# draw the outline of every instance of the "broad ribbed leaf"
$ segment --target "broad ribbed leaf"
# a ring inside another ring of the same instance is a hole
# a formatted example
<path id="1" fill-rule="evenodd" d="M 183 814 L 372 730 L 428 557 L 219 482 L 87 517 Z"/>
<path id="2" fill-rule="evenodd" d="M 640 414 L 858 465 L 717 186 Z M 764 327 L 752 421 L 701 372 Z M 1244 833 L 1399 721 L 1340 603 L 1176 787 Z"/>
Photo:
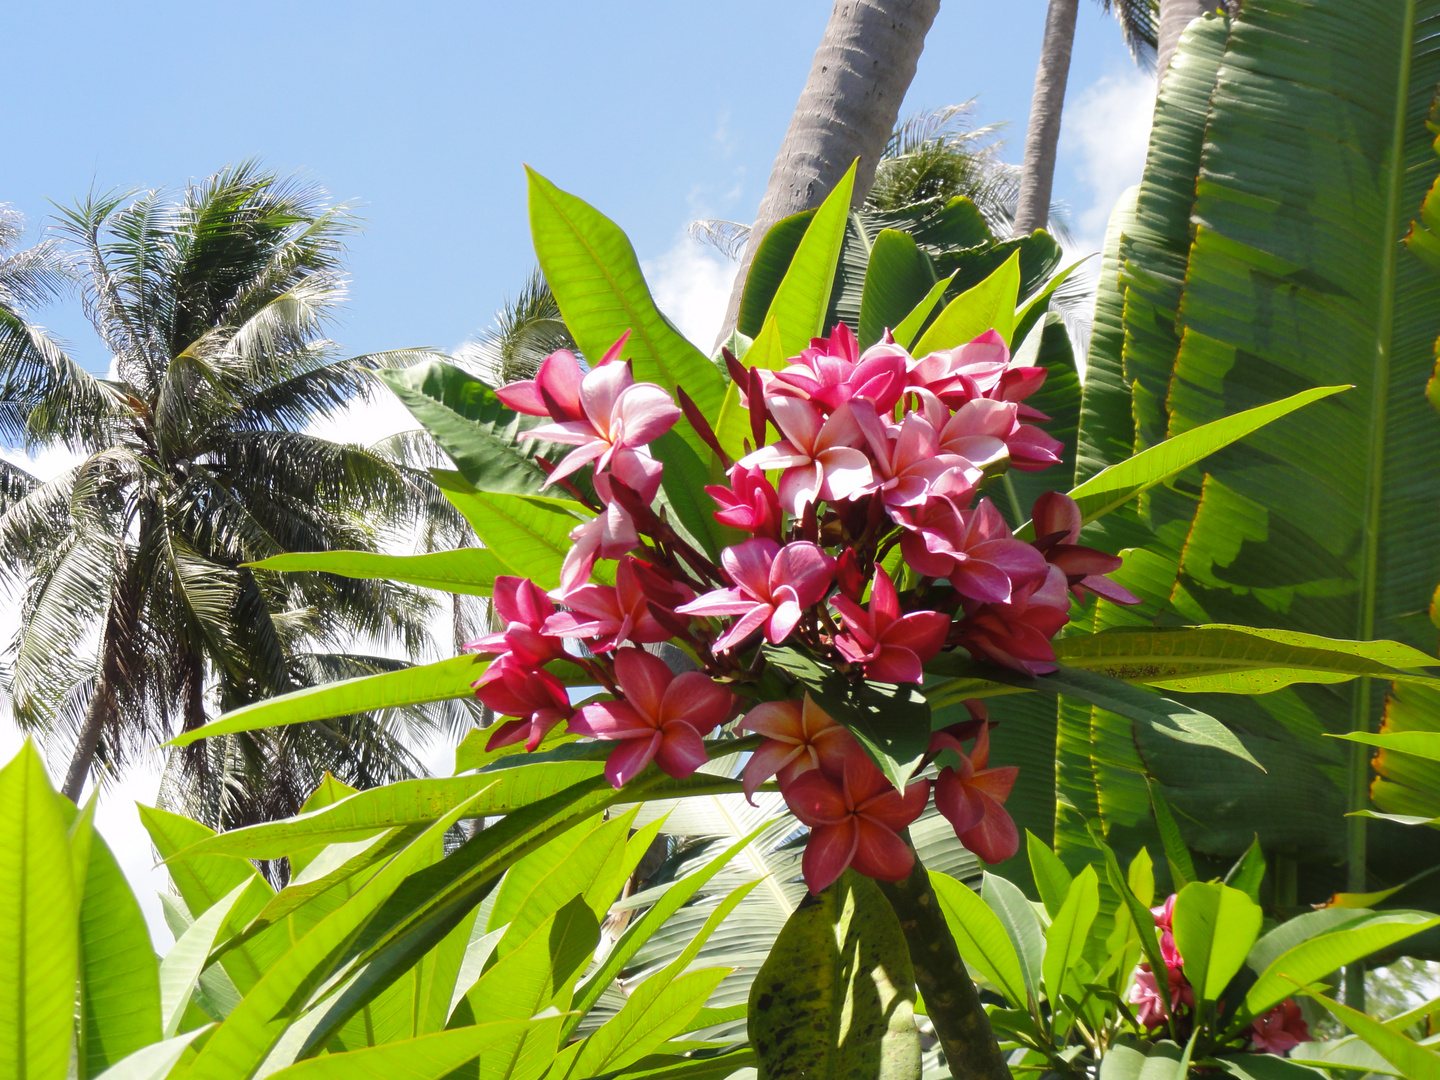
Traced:
<path id="1" fill-rule="evenodd" d="M 178 939 L 162 961 L 159 972 L 163 1037 L 170 1038 L 177 1034 L 182 1017 L 196 984 L 227 918 L 248 887 L 248 882 L 242 882 L 227 895 L 200 915 Z"/>
<path id="2" fill-rule="evenodd" d="M 849 216 L 856 167 L 854 162 L 827 196 L 811 220 L 768 307 L 767 316 L 775 317 L 779 327 L 781 346 L 786 356 L 798 355 L 813 338 L 825 333 L 824 320 Z"/>
<path id="3" fill-rule="evenodd" d="M 271 1075 L 277 1080 L 439 1080 L 499 1042 L 522 1036 L 533 1023 L 528 1018 L 516 1020 L 486 1020 L 478 1024 L 339 1054 L 332 1054 L 291 1065 Z"/>
<path id="4" fill-rule="evenodd" d="M 892 335 L 896 343 L 907 349 L 919 334 L 954 279 L 952 275 L 936 282 L 929 290 L 892 330 Z"/>
<path id="5" fill-rule="evenodd" d="M 564 558 L 572 546 L 570 531 L 593 515 L 580 504 L 559 498 L 476 492 L 461 477 L 436 469 L 433 476 L 445 496 L 466 519 L 482 542 L 505 566 L 510 574 L 531 579 L 545 589 L 557 588 Z M 603 562 L 595 576 L 596 580 L 604 580 Z"/>
<path id="6" fill-rule="evenodd" d="M 987 871 L 982 877 L 981 899 L 994 912 L 1009 938 L 1018 958 L 1028 1003 L 1035 1006 L 1042 997 L 1043 960 L 1045 951 L 1044 933 L 1037 914 L 1024 894 L 1011 882 Z"/>
<path id="7" fill-rule="evenodd" d="M 159 982 L 155 953 L 144 915 L 116 859 L 101 835 L 91 834 L 79 911 L 81 1004 L 80 1051 L 84 1064 L 81 1075 L 92 1077 L 144 1046 L 159 1041 L 161 1032 Z"/>
<path id="8" fill-rule="evenodd" d="M 751 989 L 749 1035 L 761 1063 L 762 1074 L 773 1080 L 918 1080 L 921 1070 L 919 1039 L 913 1017 L 914 986 L 908 948 L 892 909 L 873 882 L 848 870 L 836 885 L 802 903 L 775 942 Z"/>
<path id="9" fill-rule="evenodd" d="M 1110 217 L 1104 241 L 1090 343 L 1086 361 L 1074 478 L 1077 486 L 1133 453 L 1133 422 L 1131 418 L 1128 384 L 1124 381 L 1121 358 L 1124 337 L 1123 320 L 1123 296 L 1118 286 L 1121 241 L 1126 229 L 1132 227 L 1140 188 L 1136 185 L 1122 193 Z"/>
<path id="10" fill-rule="evenodd" d="M 931 293 L 937 283 L 933 267 L 910 234 L 895 229 L 882 229 L 875 238 L 865 273 L 857 337 L 862 350 L 877 342 L 885 329 L 895 329 Z"/>
<path id="11" fill-rule="evenodd" d="M 963 961 L 1004 996 L 1013 1007 L 1026 1008 L 1027 994 L 1025 977 L 1016 948 L 999 917 L 972 889 L 948 876 L 931 872 L 930 880 Z"/>
<path id="12" fill-rule="evenodd" d="M 1262 972 L 1246 994 L 1244 1007 L 1255 1015 L 1293 995 L 1298 986 L 1305 986 L 1348 964 L 1391 946 L 1415 934 L 1440 924 L 1440 916 L 1411 911 L 1390 911 L 1369 914 L 1343 924 L 1333 931 L 1315 936 L 1280 954 Z"/>
<path id="13" fill-rule="evenodd" d="M 218 720 L 177 736 L 169 745 L 184 746 L 203 738 L 288 724 L 300 723 L 372 710 L 468 696 L 472 693 L 471 685 L 483 672 L 485 662 L 468 654 L 433 663 L 380 674 L 318 685 L 258 702 L 227 713 Z"/>
<path id="14" fill-rule="evenodd" d="M 681 385 L 706 417 L 717 417 L 725 388 L 722 377 L 702 352 L 684 338 L 655 306 L 629 240 L 615 223 L 590 206 L 527 168 L 531 230 L 538 261 L 570 330 L 585 356 L 595 363 L 627 330 L 631 333 L 623 355 L 631 360 L 636 380 L 655 382 L 671 392 Z M 683 422 L 676 427 L 702 460 L 709 460 L 710 451 L 690 426 Z"/>
<path id="15" fill-rule="evenodd" d="M 816 212 L 813 208 L 783 218 L 770 228 L 757 247 L 748 272 L 737 321 L 737 331 L 753 339 L 759 335 L 767 319 L 773 299 Z"/>
<path id="16" fill-rule="evenodd" d="M 1240 971 L 1259 932 L 1263 916 L 1262 908 L 1242 891 L 1217 883 L 1193 882 L 1180 890 L 1173 910 L 1173 930 L 1176 946 L 1185 960 L 1185 970 L 1199 1001 L 1210 1002 L 1218 999 L 1231 979 Z"/>
<path id="17" fill-rule="evenodd" d="M 510 572 L 505 564 L 491 552 L 482 548 L 467 548 L 458 550 L 406 556 L 359 551 L 336 551 L 282 554 L 250 565 L 254 568 L 282 572 L 323 572 L 350 578 L 396 580 L 446 592 L 490 596 L 496 576 Z"/>
<path id="18" fill-rule="evenodd" d="M 320 922 L 285 953 L 261 978 L 212 1034 L 191 1067 L 190 1076 L 194 1080 L 229 1080 L 237 1074 L 247 1076 L 261 1063 L 312 992 L 334 973 L 338 954 L 408 875 L 439 858 L 444 834 L 469 808 L 463 803 L 429 829 L 379 871 L 356 895 Z"/>
<path id="19" fill-rule="evenodd" d="M 544 418 L 525 416 L 506 407 L 489 385 L 455 365 L 436 360 L 401 370 L 380 372 L 383 381 L 433 437 L 468 482 L 481 491 L 539 495 L 546 474 L 534 461 L 540 444 L 522 438 L 526 430 L 543 422 Z"/>
<path id="20" fill-rule="evenodd" d="M 1087 937 L 1099 911 L 1100 901 L 1098 879 L 1093 866 L 1086 866 L 1072 881 L 1065 899 L 1045 933 L 1045 947 L 1042 969 L 1046 995 L 1052 1003 L 1058 1003 L 1062 992 L 1075 997 L 1083 981 L 1075 969 L 1086 950 Z"/>
<path id="21" fill-rule="evenodd" d="M 78 960 L 77 921 L 79 910 L 65 821 L 35 745 L 27 740 L 13 759 L 0 772 L 0 925 L 5 929 L 0 935 L 0 1073 L 18 1080 L 64 1080 L 69 1066 Z"/>
<path id="22" fill-rule="evenodd" d="M 236 855 L 248 859 L 275 859 L 318 844 L 346 843 L 366 839 L 390 827 L 429 824 L 482 792 L 486 794 L 473 805 L 478 816 L 499 815 L 539 801 L 573 784 L 601 774 L 603 763 L 578 761 L 529 764 L 499 772 L 401 781 L 360 792 L 322 809 L 290 818 L 227 831 L 210 837 L 171 856 L 171 862 L 182 862 L 204 854 Z"/>
<path id="23" fill-rule="evenodd" d="M 1433 1049 L 1419 1044 L 1381 1022 L 1322 994 L 1312 992 L 1311 997 L 1320 1003 L 1378 1053 L 1399 1070 L 1399 1074 L 1409 1080 L 1440 1080 L 1440 1054 Z"/>
<path id="24" fill-rule="evenodd" d="M 1181 621 L 1260 625 L 1339 639 L 1389 638 L 1430 652 L 1435 631 L 1422 616 L 1440 579 L 1433 515 L 1419 509 L 1440 500 L 1440 428 L 1424 399 L 1440 307 L 1440 282 L 1399 241 L 1436 171 L 1425 116 L 1440 77 L 1440 54 L 1428 45 L 1440 7 L 1430 0 L 1404 5 L 1323 0 L 1299 7 L 1276 0 L 1247 3 L 1226 36 L 1219 18 L 1192 25 L 1162 93 L 1136 217 L 1121 226 L 1124 264 L 1114 280 L 1102 276 L 1100 310 L 1123 306 L 1123 376 L 1087 389 L 1081 446 L 1104 443 L 1105 424 L 1137 417 L 1136 446 L 1191 434 L 1202 425 L 1283 395 L 1347 383 L 1357 388 L 1276 423 L 1174 480 L 1091 532 L 1104 547 L 1145 546 L 1130 571 L 1148 605 L 1130 616 L 1098 604 L 1094 626 Z M 1296 688 L 1195 703 L 1222 716 L 1264 763 L 1283 765 L 1261 778 L 1225 762 L 1201 769 L 1186 748 L 1127 738 L 1096 710 L 1061 728 L 1063 801 L 1091 801 L 1130 846 L 1146 838 L 1143 772 L 1158 776 L 1192 847 L 1233 860 L 1258 836 L 1266 850 L 1284 845 L 1301 861 L 1301 899 L 1317 901 L 1346 885 L 1335 864 L 1360 853 L 1359 825 L 1341 815 L 1364 804 L 1365 751 L 1345 757 L 1321 733 L 1373 728 L 1379 697 L 1370 678 L 1340 690 Z M 1376 823 L 1367 839 L 1372 866 L 1392 881 L 1434 864 L 1438 845 L 1425 833 L 1399 839 L 1397 827 Z M 1110 355 L 1092 358 L 1090 372 L 1118 371 L 1112 338 Z M 1428 692 L 1406 685 L 1400 694 L 1419 704 Z"/>
<path id="25" fill-rule="evenodd" d="M 971 340 L 990 329 L 994 329 L 1009 344 L 1021 285 L 1020 256 L 1017 251 L 984 280 L 959 295 L 943 309 L 916 343 L 912 351 L 917 356 L 944 349 L 952 349 Z"/>

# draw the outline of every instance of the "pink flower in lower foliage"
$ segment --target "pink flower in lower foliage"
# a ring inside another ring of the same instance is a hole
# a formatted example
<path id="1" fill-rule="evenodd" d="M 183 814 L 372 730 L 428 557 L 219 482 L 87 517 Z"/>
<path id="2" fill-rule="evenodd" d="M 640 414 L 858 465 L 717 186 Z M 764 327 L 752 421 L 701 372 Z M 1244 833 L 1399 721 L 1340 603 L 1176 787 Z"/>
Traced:
<path id="1" fill-rule="evenodd" d="M 753 802 L 754 791 L 770 777 L 777 776 L 783 787 L 805 772 L 818 768 L 835 777 L 841 777 L 846 757 L 864 751 L 848 731 L 838 724 L 806 694 L 803 703 L 791 700 L 766 702 L 751 709 L 736 725 L 736 730 L 746 730 L 765 736 L 765 740 L 752 754 L 744 769 L 742 778 L 747 799 Z"/>
<path id="2" fill-rule="evenodd" d="M 497 726 L 486 743 L 489 750 L 524 741 L 527 749 L 533 751 L 552 728 L 573 715 L 569 698 L 562 684 L 546 671 L 518 662 L 508 654 L 494 660 L 474 686 L 477 698 L 496 713 L 516 718 Z"/>
<path id="3" fill-rule="evenodd" d="M 710 485 L 705 488 L 721 509 L 714 514 L 715 519 L 722 523 L 760 536 L 778 541 L 781 535 L 783 517 L 778 494 L 765 476 L 763 469 L 735 465 L 729 470 L 730 486 Z"/>
<path id="4" fill-rule="evenodd" d="M 1069 620 L 1069 598 L 1064 574 L 1052 565 L 1047 575 L 1017 588 L 1008 603 L 966 605 L 966 618 L 961 622 L 958 642 L 976 656 L 1033 675 L 1045 674 L 1057 669 L 1052 639 Z"/>
<path id="5" fill-rule="evenodd" d="M 806 771 L 781 789 L 793 815 L 811 829 L 802 861 L 802 873 L 811 892 L 817 895 L 851 866 L 868 877 L 897 882 L 908 876 L 914 865 L 914 852 L 897 834 L 919 816 L 928 801 L 929 784 L 925 779 L 913 781 L 901 795 L 859 748 L 846 756 L 841 778 L 833 779 L 820 769 Z"/>
<path id="6" fill-rule="evenodd" d="M 989 768 L 989 724 L 982 719 L 979 725 L 973 750 L 968 756 L 964 752 L 959 738 L 947 731 L 932 733 L 929 749 L 932 754 L 949 749 L 960 756 L 960 768 L 946 765 L 935 780 L 935 808 L 950 822 L 962 844 L 987 863 L 997 863 L 1014 856 L 1019 846 L 1018 830 L 1003 804 L 1011 792 L 1019 771 L 1015 766 Z"/>
<path id="7" fill-rule="evenodd" d="M 656 618 L 650 607 L 651 599 L 644 587 L 643 571 L 648 565 L 628 555 L 617 563 L 615 586 L 589 584 L 561 594 L 556 597 L 571 610 L 557 613 L 545 621 L 545 633 L 565 638 L 585 639 L 595 653 L 609 652 L 625 642 L 648 644 L 668 641 L 676 630 Z M 688 598 L 688 593 L 677 593 L 676 598 Z"/>
<path id="8" fill-rule="evenodd" d="M 1136 1006 L 1136 1018 L 1142 1026 L 1152 1029 L 1165 1025 L 1168 1018 L 1156 977 L 1147 962 L 1141 962 L 1135 976 L 1135 983 L 1130 992 L 1129 1001 Z M 1179 968 L 1167 968 L 1168 988 L 1172 1006 L 1178 1012 L 1182 1009 L 1193 1009 L 1195 1005 L 1194 990 Z"/>
<path id="9" fill-rule="evenodd" d="M 594 473 L 594 487 L 604 506 L 600 514 L 570 531 L 572 546 L 565 556 L 561 572 L 561 589 L 567 593 L 587 582 L 597 558 L 618 559 L 639 545 L 639 533 L 633 517 L 614 496 L 611 485 L 614 480 L 633 490 L 643 503 L 649 504 L 658 493 L 664 468 L 659 461 L 639 453 L 627 452 L 613 457 L 610 470 Z"/>
<path id="10" fill-rule="evenodd" d="M 543 633 L 542 628 L 546 620 L 556 612 L 553 602 L 532 580 L 512 576 L 497 576 L 494 583 L 492 598 L 494 612 L 505 625 L 504 631 L 488 634 L 466 643 L 463 648 L 485 654 L 499 655 L 506 652 L 523 665 L 538 666 L 564 655 L 564 642 L 560 639 Z"/>
<path id="11" fill-rule="evenodd" d="M 902 612 L 893 582 L 883 566 L 877 566 L 868 610 L 844 595 L 837 595 L 830 601 L 840 615 L 847 632 L 835 638 L 834 645 L 848 661 L 865 665 L 866 678 L 893 683 L 923 681 L 922 664 L 936 655 L 943 645 L 951 623 L 949 615 L 933 611 Z"/>
<path id="12" fill-rule="evenodd" d="M 1252 1023 L 1249 1035 L 1253 1049 L 1264 1053 L 1283 1055 L 1301 1043 L 1311 1041 L 1311 1035 L 1298 1005 L 1292 997 L 1263 1014 Z"/>
<path id="13" fill-rule="evenodd" d="M 607 759 L 605 774 L 615 788 L 621 787 L 654 760 L 668 774 L 678 778 L 689 776 L 708 759 L 702 737 L 727 720 L 734 710 L 734 696 L 703 672 L 672 673 L 664 661 L 635 647 L 618 650 L 614 660 L 616 676 L 623 698 L 584 706 L 570 722 L 571 732 L 620 742 Z"/>
<path id="14" fill-rule="evenodd" d="M 1162 957 L 1167 966 L 1178 968 L 1183 967 L 1183 959 L 1174 940 L 1173 927 L 1173 913 L 1177 894 L 1171 894 L 1162 905 L 1150 909 L 1157 928 L 1160 932 L 1160 946 Z"/>
<path id="15" fill-rule="evenodd" d="M 805 507 L 819 500 L 833 502 L 846 500 L 866 489 L 873 482 L 869 458 L 857 447 L 865 440 L 849 403 L 843 403 L 826 419 L 810 401 L 789 397 L 767 398 L 770 413 L 782 436 L 781 441 L 759 449 L 741 459 L 740 464 L 748 468 L 780 469 L 779 497 L 782 505 L 796 516 L 803 514 Z"/>
<path id="16" fill-rule="evenodd" d="M 1044 558 L 1030 545 L 1015 539 L 999 511 L 987 500 L 981 500 L 971 511 L 960 511 L 950 499 L 934 498 L 902 520 L 907 530 L 900 543 L 906 562 L 921 575 L 948 579 L 957 592 L 976 601 L 1001 603 L 1011 600 L 1016 590 L 1027 582 L 1044 579 L 1046 568 Z"/>
<path id="17" fill-rule="evenodd" d="M 1036 538 L 1034 544 L 1050 564 L 1058 567 L 1065 574 L 1070 591 L 1080 600 L 1089 591 L 1119 604 L 1139 604 L 1140 599 L 1104 575 L 1119 569 L 1124 564 L 1122 559 L 1076 543 L 1083 523 L 1081 511 L 1075 500 L 1061 493 L 1049 492 L 1037 498 L 1032 514 L 1032 522 Z"/>
<path id="18" fill-rule="evenodd" d="M 891 339 L 876 345 L 858 356 L 858 341 L 844 322 L 836 324 L 829 338 L 816 338 L 783 370 L 777 372 L 761 371 L 767 395 L 796 397 L 811 401 L 824 413 L 833 412 L 846 402 L 866 400 L 882 413 L 891 411 L 900 398 L 905 382 L 905 372 L 908 354 Z"/>
<path id="19" fill-rule="evenodd" d="M 652 383 L 636 383 L 628 363 L 615 361 L 601 364 L 584 375 L 579 388 L 579 399 L 584 416 L 539 426 L 525 433 L 526 439 L 541 439 L 577 446 L 557 466 L 546 481 L 546 487 L 592 461 L 598 471 L 608 468 L 614 455 L 642 447 L 669 430 L 682 413 L 665 390 Z"/>
<path id="20" fill-rule="evenodd" d="M 774 644 L 784 640 L 800 620 L 805 610 L 821 601 L 834 579 L 834 560 L 814 543 L 796 542 L 783 546 L 772 540 L 757 537 L 727 548 L 721 554 L 721 564 L 736 586 L 715 590 L 675 609 L 682 614 L 709 616 L 739 615 L 740 619 L 715 642 L 714 647 L 719 652 L 735 647 L 763 626 L 767 640 Z"/>

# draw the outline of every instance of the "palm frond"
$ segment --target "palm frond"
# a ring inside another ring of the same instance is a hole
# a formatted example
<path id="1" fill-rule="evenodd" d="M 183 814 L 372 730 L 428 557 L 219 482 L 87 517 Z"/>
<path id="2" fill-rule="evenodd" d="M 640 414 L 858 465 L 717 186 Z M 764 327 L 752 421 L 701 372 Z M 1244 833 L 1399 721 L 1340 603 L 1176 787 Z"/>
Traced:
<path id="1" fill-rule="evenodd" d="M 713 247 L 732 260 L 739 260 L 749 239 L 751 228 L 749 224 L 720 219 L 699 219 L 691 222 L 686 230 L 690 238 Z"/>
<path id="2" fill-rule="evenodd" d="M 1135 63 L 1144 71 L 1153 71 L 1156 63 L 1159 19 L 1159 0 L 1099 0 L 1103 11 L 1113 14 L 1120 26 L 1123 39 Z"/>
<path id="3" fill-rule="evenodd" d="M 507 299 L 503 307 L 496 313 L 494 326 L 477 341 L 457 350 L 455 359 L 495 386 L 532 377 L 545 357 L 560 348 L 578 352 L 577 346 L 565 325 L 558 306 L 541 271 L 536 267 L 531 272 L 515 299 Z"/>

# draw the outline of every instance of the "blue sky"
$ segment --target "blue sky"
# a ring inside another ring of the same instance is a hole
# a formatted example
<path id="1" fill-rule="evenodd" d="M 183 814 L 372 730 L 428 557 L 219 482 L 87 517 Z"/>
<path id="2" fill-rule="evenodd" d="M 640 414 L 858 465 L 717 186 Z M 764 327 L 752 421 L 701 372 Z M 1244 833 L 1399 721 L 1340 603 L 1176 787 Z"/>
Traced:
<path id="1" fill-rule="evenodd" d="M 696 260 L 675 257 L 687 222 L 701 216 L 751 218 L 832 5 L 825 0 L 771 0 L 481 3 L 261 2 L 183 4 L 152 2 L 16 4 L 7 14 L 7 58 L 0 72 L 11 152 L 0 172 L 0 199 L 27 214 L 37 230 L 54 200 L 66 202 L 90 188 L 176 185 L 253 154 L 280 171 L 302 170 L 341 199 L 358 201 L 369 228 L 351 247 L 352 301 L 334 336 L 353 352 L 412 345 L 450 348 L 482 329 L 531 265 L 521 164 L 525 161 L 617 219 L 655 275 L 693 276 Z M 944 1 L 902 113 L 978 97 L 979 121 L 1010 121 L 1007 159 L 1019 160 L 1043 22 L 1045 0 Z M 1112 19 L 1090 2 L 1082 5 L 1070 85 L 1070 109 L 1097 86 L 1146 113 L 1147 82 L 1137 77 Z M 1072 137 L 1063 146 L 1056 193 L 1081 215 L 1097 201 L 1114 198 L 1101 164 Z M 104 370 L 108 360 L 72 305 L 43 315 L 92 369 Z M 691 302 L 709 308 L 724 272 L 711 268 L 709 284 L 670 280 L 667 289 L 701 288 Z M 1081 238 L 1098 242 L 1104 213 L 1094 213 Z"/>
<path id="2" fill-rule="evenodd" d="M 354 352 L 418 345 L 451 349 L 481 331 L 531 268 L 522 161 L 609 214 L 630 233 L 663 308 L 707 349 L 729 293 L 733 264 L 684 238 L 686 223 L 698 217 L 751 219 L 830 11 L 829 0 L 766 0 L 381 4 L 370 0 L 212 3 L 54 2 L 10 6 L 0 83 L 10 149 L 0 168 L 0 198 L 30 216 L 33 240 L 55 200 L 67 203 L 90 188 L 176 186 L 252 155 L 283 172 L 302 170 L 341 199 L 357 201 L 369 227 L 351 246 L 351 304 L 332 336 Z M 1153 97 L 1152 77 L 1135 72 L 1111 18 L 1082 3 L 1055 192 L 1071 206 L 1079 254 L 1097 247 L 1114 197 L 1138 178 Z M 978 98 L 978 122 L 1010 121 L 1007 160 L 1019 161 L 1045 10 L 1045 0 L 944 0 L 902 113 Z M 168 939 L 154 890 L 167 887 L 134 811 L 134 800 L 154 803 L 159 773 L 137 769 L 101 794 L 100 825 L 140 897 L 158 944 Z M 110 362 L 74 302 L 40 313 L 91 370 L 104 371 Z M 394 401 L 358 408 L 322 433 L 368 442 L 410 424 Z M 55 447 L 28 466 L 50 476 L 75 458 Z M 0 596 L 0 639 L 12 633 L 19 611 Z M 9 759 L 20 735 L 0 723 L 0 761 Z M 448 747 L 426 753 L 434 768 L 447 768 Z"/>

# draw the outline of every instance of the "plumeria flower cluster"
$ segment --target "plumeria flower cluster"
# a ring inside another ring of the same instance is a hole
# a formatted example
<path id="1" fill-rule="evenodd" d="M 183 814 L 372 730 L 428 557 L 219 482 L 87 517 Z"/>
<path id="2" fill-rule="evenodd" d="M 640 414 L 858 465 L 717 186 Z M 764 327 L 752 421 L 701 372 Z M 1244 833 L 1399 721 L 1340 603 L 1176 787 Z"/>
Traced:
<path id="1" fill-rule="evenodd" d="M 1169 999 L 1179 1035 L 1186 1037 L 1192 1024 L 1196 1001 L 1193 988 L 1184 973 L 1184 960 L 1176 945 L 1173 928 L 1173 920 L 1176 895 L 1171 893 L 1164 904 L 1151 909 L 1159 937 L 1161 957 L 1165 966 Z M 1298 1004 L 1291 997 L 1255 1019 L 1246 1033 L 1251 1048 L 1257 1052 L 1283 1056 L 1299 1044 L 1312 1039 Z M 1172 1021 L 1159 988 L 1157 975 L 1147 961 L 1141 961 L 1129 997 L 1130 1003 L 1136 1006 L 1136 1018 L 1142 1026 L 1152 1031 Z"/>
<path id="2" fill-rule="evenodd" d="M 557 589 L 547 593 L 526 579 L 497 578 L 492 602 L 502 628 L 468 645 L 494 658 L 475 686 L 480 700 L 507 719 L 493 730 L 491 747 L 523 742 L 532 751 L 562 722 L 571 733 L 615 742 L 606 775 L 619 788 L 652 763 L 676 778 L 690 775 L 708 758 L 704 738 L 739 716 L 738 730 L 762 737 L 744 772 L 747 796 L 773 777 L 792 812 L 811 830 L 804 862 L 806 882 L 818 893 L 849 866 L 873 877 L 897 880 L 910 872 L 914 857 L 900 834 L 933 798 L 965 846 L 992 863 L 1014 855 L 1019 835 L 1003 806 L 1017 770 L 990 766 L 989 722 L 978 702 L 969 702 L 970 719 L 934 734 L 927 757 L 902 792 L 891 783 L 847 730 L 795 685 L 790 700 L 766 700 L 767 645 L 800 650 L 850 681 L 922 684 L 927 664 L 948 649 L 1036 676 L 1056 668 L 1051 640 L 1067 622 L 1072 598 L 1136 599 L 1107 577 L 1121 560 L 1078 544 L 1081 511 L 1066 495 L 1046 494 L 1034 506 L 1034 542 L 1019 540 L 982 489 L 1008 469 L 1038 470 L 1059 462 L 1061 445 L 1036 425 L 1047 418 L 1025 402 L 1043 384 L 1045 369 L 1016 364 L 994 330 L 955 348 L 914 358 L 888 335 L 864 353 L 842 323 L 776 371 L 754 369 L 726 354 L 729 371 L 749 416 L 751 439 L 735 462 L 681 388 L 677 402 L 660 386 L 636 381 L 621 339 L 588 371 L 566 350 L 548 356 L 534 378 L 499 389 L 500 399 L 517 412 L 548 418 L 526 436 L 574 448 L 548 467 L 548 480 L 595 511 L 573 531 Z M 665 468 L 650 447 L 683 416 L 720 459 L 728 482 L 707 487 L 717 522 L 735 535 L 713 560 L 657 506 Z M 558 661 L 583 669 L 578 681 L 603 688 L 609 699 L 575 707 L 554 671 Z M 645 647 L 669 641 L 698 668 L 679 675 Z"/>

